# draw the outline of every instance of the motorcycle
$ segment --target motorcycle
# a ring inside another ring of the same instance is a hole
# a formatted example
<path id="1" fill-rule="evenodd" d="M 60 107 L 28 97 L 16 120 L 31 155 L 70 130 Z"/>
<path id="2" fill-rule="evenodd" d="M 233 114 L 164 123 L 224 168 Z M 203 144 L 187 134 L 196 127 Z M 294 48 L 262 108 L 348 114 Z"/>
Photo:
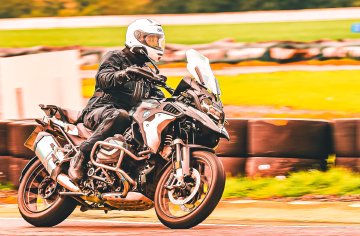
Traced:
<path id="1" fill-rule="evenodd" d="M 171 98 L 156 99 L 158 98 L 145 99 L 138 103 L 129 113 L 132 120 L 131 126 L 122 134 L 117 134 L 95 144 L 91 153 L 90 160 L 86 165 L 85 175 L 81 183 L 74 183 L 67 174 L 71 158 L 79 152 L 79 145 L 93 133 L 82 124 L 74 124 L 78 114 L 53 105 L 39 105 L 46 114 L 42 120 L 36 120 L 39 124 L 24 145 L 34 151 L 36 155 L 22 171 L 18 193 L 18 207 L 23 218 L 32 225 L 40 227 L 54 226 L 65 220 L 79 204 L 81 211 L 94 210 L 102 210 L 106 213 L 111 210 L 142 211 L 155 208 L 158 219 L 168 228 L 190 228 L 196 226 L 208 217 L 220 201 L 225 186 L 225 176 L 222 164 L 213 150 L 218 144 L 220 138 L 230 139 L 224 126 L 225 118 L 221 101 L 219 85 L 210 67 L 209 59 L 192 49 L 186 52 L 188 62 L 187 67 L 192 76 L 185 76 L 175 90 L 166 85 L 155 65 L 156 72 L 141 70 L 143 81 L 162 87 L 172 94 Z"/>

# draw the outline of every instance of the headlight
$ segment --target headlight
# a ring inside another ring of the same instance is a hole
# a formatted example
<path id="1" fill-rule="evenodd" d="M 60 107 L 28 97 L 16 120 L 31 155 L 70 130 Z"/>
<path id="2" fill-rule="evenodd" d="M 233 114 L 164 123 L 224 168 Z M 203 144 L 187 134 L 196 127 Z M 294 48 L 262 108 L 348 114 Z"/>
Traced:
<path id="1" fill-rule="evenodd" d="M 214 106 L 213 105 L 212 101 L 208 98 L 206 98 L 201 101 L 201 107 L 203 111 L 204 112 L 209 115 L 213 117 L 214 119 L 218 120 L 218 121 L 223 119 L 224 115 L 223 111 L 219 109 L 218 109 Z"/>
<path id="2" fill-rule="evenodd" d="M 208 98 L 206 98 L 201 101 L 201 106 L 202 110 L 206 113 L 208 113 L 210 109 L 212 106 L 212 101 Z"/>

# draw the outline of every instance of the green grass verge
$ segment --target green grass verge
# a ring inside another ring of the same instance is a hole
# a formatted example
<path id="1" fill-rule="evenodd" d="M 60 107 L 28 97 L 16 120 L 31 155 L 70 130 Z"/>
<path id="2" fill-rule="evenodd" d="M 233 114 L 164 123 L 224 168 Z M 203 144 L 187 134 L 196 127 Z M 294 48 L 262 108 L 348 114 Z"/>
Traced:
<path id="1" fill-rule="evenodd" d="M 15 189 L 14 185 L 13 185 L 10 183 L 0 183 L 0 190 L 14 190 Z"/>
<path id="2" fill-rule="evenodd" d="M 222 100 L 224 104 L 239 105 L 266 105 L 280 107 L 284 106 L 295 109 L 340 111 L 350 113 L 356 113 L 360 112 L 360 78 L 359 80 L 360 71 L 325 71 L 315 72 L 293 71 L 291 72 L 259 73 L 247 74 L 232 76 L 218 76 L 219 82 L 222 92 Z M 174 88 L 179 82 L 180 78 L 170 77 L 168 83 Z"/>
<path id="3" fill-rule="evenodd" d="M 300 172 L 291 174 L 287 178 L 282 180 L 274 178 L 262 178 L 252 179 L 245 177 L 227 178 L 223 198 L 244 197 L 255 199 L 262 199 L 276 197 L 300 197 L 306 195 L 333 195 L 337 196 L 358 195 L 360 194 L 360 174 L 356 174 L 344 169 L 334 168 L 326 172 L 315 171 L 307 172 Z"/>
<path id="4" fill-rule="evenodd" d="M 266 178 L 254 178 L 254 179 L 246 177 L 227 177 L 223 198 L 241 198 L 264 199 L 279 197 L 300 197 L 306 195 L 330 195 L 339 196 L 360 195 L 360 175 L 341 168 L 333 168 L 326 172 L 314 171 L 292 173 L 286 179 Z M 14 186 L 11 184 L 0 184 L 0 190 L 15 190 Z"/>
<path id="5" fill-rule="evenodd" d="M 259 73 L 247 74 L 232 76 L 218 76 L 219 82 L 222 92 L 222 100 L 225 105 L 249 105 L 272 106 L 280 108 L 285 106 L 294 109 L 321 110 L 336 111 L 355 114 L 360 112 L 360 78 L 359 80 L 360 71 L 325 71 L 315 72 L 293 71 L 291 72 Z M 83 80 L 83 96 L 88 97 L 93 94 L 95 82 L 94 79 Z M 180 77 L 170 77 L 167 82 L 171 87 L 175 88 L 180 81 Z"/>
<path id="6" fill-rule="evenodd" d="M 332 39 L 355 38 L 359 38 L 359 35 L 350 32 L 351 23 L 360 22 L 360 18 L 353 20 L 321 21 L 285 22 L 280 22 L 233 24 L 203 25 L 187 25 L 165 26 L 166 39 L 168 43 L 194 44 L 206 43 L 229 37 L 242 42 L 253 42 L 273 40 L 284 40 L 307 41 L 316 40 L 324 38 Z M 118 46 L 124 43 L 126 27 L 104 27 L 100 28 L 79 28 L 71 29 L 67 28 L 57 29 L 12 30 L 0 30 L 0 47 L 27 47 L 40 45 L 57 46 L 73 45 L 94 46 Z"/>

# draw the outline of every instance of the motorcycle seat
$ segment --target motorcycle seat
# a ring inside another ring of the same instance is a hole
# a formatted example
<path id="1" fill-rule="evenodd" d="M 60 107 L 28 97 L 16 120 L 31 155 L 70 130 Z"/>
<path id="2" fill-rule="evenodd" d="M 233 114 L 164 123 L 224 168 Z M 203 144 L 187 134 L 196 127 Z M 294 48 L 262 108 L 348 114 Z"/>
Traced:
<path id="1" fill-rule="evenodd" d="M 75 145 L 79 145 L 90 137 L 94 131 L 91 130 L 85 127 L 83 123 L 78 123 L 76 126 L 77 129 L 78 133 L 77 135 L 71 135 L 71 134 L 68 136 L 70 140 L 72 140 Z M 75 126 L 75 125 L 72 124 L 72 126 Z"/>
<path id="2" fill-rule="evenodd" d="M 73 125 L 75 125 L 74 123 L 77 121 L 80 115 L 80 111 L 76 110 L 69 109 L 58 107 L 57 108 L 59 111 L 61 108 L 61 111 L 67 122 Z M 78 130 L 79 135 L 77 136 L 80 137 L 82 139 L 87 139 L 92 135 L 94 131 L 91 130 L 86 127 L 85 126 L 83 123 L 77 123 L 76 126 Z M 63 120 L 60 113 L 58 111 L 55 115 L 56 118 L 62 120 Z M 75 143 L 78 143 L 84 140 L 76 140 L 79 138 L 71 137 Z"/>

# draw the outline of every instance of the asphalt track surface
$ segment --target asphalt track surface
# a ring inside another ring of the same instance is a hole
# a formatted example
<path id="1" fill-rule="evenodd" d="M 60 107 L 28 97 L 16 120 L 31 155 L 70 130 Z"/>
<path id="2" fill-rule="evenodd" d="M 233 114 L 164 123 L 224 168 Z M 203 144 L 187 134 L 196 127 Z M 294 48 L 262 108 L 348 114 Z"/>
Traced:
<path id="1" fill-rule="evenodd" d="M 194 235 L 200 236 L 204 235 L 208 236 L 213 235 L 247 235 L 254 236 L 260 235 L 264 236 L 269 235 L 285 236 L 298 235 L 304 236 L 317 235 L 335 235 L 350 236 L 360 235 L 360 225 L 351 226 L 347 225 L 343 226 L 339 225 L 298 225 L 248 224 L 202 224 L 189 230 L 177 230 L 169 229 L 159 223 L 145 222 L 114 221 L 106 220 L 81 220 L 73 219 L 67 220 L 56 227 L 48 228 L 37 228 L 30 225 L 21 218 L 0 218 L 1 225 L 0 228 L 0 235 L 35 235 L 39 236 L 48 235 L 96 235 L 98 236 L 107 235 Z"/>
<path id="2" fill-rule="evenodd" d="M 360 219 L 359 212 L 360 202 L 332 202 L 298 201 L 281 202 L 275 201 L 262 201 L 237 199 L 233 200 L 221 201 L 213 213 L 200 225 L 188 230 L 177 230 L 169 229 L 162 225 L 157 218 L 154 209 L 142 212 L 112 211 L 105 215 L 102 211 L 93 211 L 81 212 L 77 208 L 67 220 L 55 227 L 49 228 L 37 228 L 30 225 L 21 218 L 16 204 L 0 205 L 0 235 L 35 235 L 39 236 L 48 235 L 94 235 L 98 236 L 107 235 L 185 235 L 208 236 L 217 235 L 266 236 L 299 235 L 303 236 L 316 235 L 335 236 L 360 235 Z"/>

